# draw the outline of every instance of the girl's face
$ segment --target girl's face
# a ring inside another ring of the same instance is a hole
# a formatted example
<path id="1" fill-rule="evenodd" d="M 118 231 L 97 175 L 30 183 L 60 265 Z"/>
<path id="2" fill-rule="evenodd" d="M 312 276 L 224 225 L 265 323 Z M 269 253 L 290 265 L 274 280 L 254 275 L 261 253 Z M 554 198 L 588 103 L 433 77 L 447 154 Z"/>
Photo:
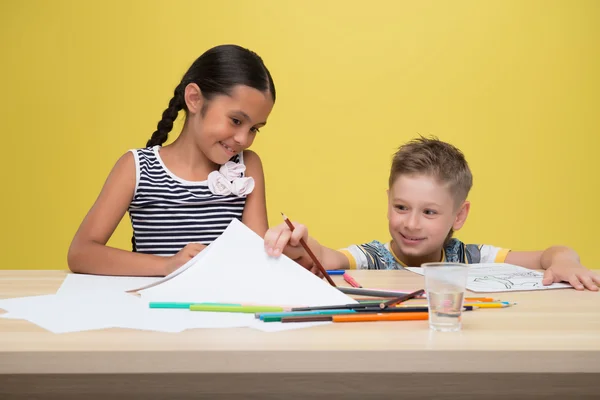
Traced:
<path id="1" fill-rule="evenodd" d="M 198 87 L 191 83 L 186 90 L 186 101 L 190 115 L 190 127 L 196 143 L 199 148 L 209 160 L 216 164 L 221 165 L 227 162 L 230 158 L 251 146 L 260 128 L 265 125 L 274 104 L 270 94 L 247 86 L 239 85 L 233 88 L 230 95 L 217 95 L 208 102 L 202 97 Z"/>

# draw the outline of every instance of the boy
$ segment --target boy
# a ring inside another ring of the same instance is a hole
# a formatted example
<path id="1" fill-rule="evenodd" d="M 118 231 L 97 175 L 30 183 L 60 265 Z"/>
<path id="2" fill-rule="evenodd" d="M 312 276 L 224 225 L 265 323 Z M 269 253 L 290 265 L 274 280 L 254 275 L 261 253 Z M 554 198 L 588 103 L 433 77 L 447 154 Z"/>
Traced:
<path id="1" fill-rule="evenodd" d="M 600 276 L 582 266 L 576 252 L 567 247 L 553 246 L 544 251 L 517 252 L 488 245 L 465 244 L 451 236 L 464 225 L 470 209 L 470 202 L 466 200 L 472 185 L 472 174 L 462 152 L 453 146 L 437 139 L 418 138 L 402 146 L 394 156 L 389 179 L 388 202 L 388 217 L 391 242 L 383 244 L 377 241 L 359 245 L 353 245 L 338 251 L 323 246 L 308 236 L 307 227 L 297 223 L 293 232 L 283 223 L 269 230 L 264 237 L 267 254 L 278 257 L 282 252 L 302 265 L 316 273 L 316 268 L 299 243 L 303 237 L 311 249 L 327 269 L 401 269 L 406 266 L 419 266 L 424 262 L 499 263 L 503 262 L 533 269 L 545 269 L 543 284 L 548 285 L 554 282 L 567 281 L 578 290 L 586 289 L 597 291 L 600 284 Z"/>

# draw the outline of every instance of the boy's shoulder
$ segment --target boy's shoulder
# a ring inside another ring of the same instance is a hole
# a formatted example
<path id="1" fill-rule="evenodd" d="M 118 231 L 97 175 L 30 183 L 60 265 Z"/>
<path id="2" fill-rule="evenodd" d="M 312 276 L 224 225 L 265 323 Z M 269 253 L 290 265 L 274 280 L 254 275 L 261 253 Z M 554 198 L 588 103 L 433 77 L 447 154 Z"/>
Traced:
<path id="1" fill-rule="evenodd" d="M 503 248 L 487 244 L 467 244 L 456 238 L 452 238 L 444 245 L 444 260 L 447 262 L 455 262 L 471 264 L 480 263 L 500 263 L 504 262 L 510 249 Z"/>
<path id="2" fill-rule="evenodd" d="M 361 244 L 354 244 L 339 250 L 341 252 L 348 258 L 351 269 L 375 269 L 384 270 L 403 269 L 403 267 L 392 253 L 389 242 L 383 243 L 374 239 L 373 241 Z"/>

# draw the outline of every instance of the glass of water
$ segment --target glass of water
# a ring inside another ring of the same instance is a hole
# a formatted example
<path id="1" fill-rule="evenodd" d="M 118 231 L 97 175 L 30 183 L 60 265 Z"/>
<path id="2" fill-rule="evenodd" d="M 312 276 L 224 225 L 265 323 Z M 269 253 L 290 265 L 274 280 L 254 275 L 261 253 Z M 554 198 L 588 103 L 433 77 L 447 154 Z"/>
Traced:
<path id="1" fill-rule="evenodd" d="M 449 263 L 439 262 L 437 263 L 427 263 L 421 264 L 424 270 L 425 282 L 425 289 L 428 301 L 430 329 L 443 332 L 452 332 L 461 330 L 462 324 L 461 324 L 464 295 L 466 289 L 468 270 L 468 265 L 460 263 Z"/>

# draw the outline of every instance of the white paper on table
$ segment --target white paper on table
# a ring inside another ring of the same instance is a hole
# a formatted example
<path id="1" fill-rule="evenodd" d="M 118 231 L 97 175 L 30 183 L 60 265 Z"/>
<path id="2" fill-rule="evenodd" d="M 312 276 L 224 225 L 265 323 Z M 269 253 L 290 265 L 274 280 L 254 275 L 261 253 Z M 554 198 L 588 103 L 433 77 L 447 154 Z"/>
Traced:
<path id="1" fill-rule="evenodd" d="M 543 285 L 542 281 L 543 277 L 543 273 L 539 271 L 529 269 L 519 266 L 503 263 L 483 263 L 479 264 L 470 264 L 469 269 L 467 283 L 467 289 L 473 292 L 491 292 L 529 291 L 540 290 L 572 288 L 571 284 L 565 283 L 554 283 L 550 285 Z M 420 267 L 406 267 L 406 269 L 417 274 L 424 275 L 424 270 Z"/>
<path id="2" fill-rule="evenodd" d="M 63 333 L 111 328 L 123 328 L 167 332 L 180 332 L 186 329 L 201 328 L 222 328 L 245 327 L 254 321 L 254 314 L 203 312 L 195 312 L 183 309 L 150 309 L 147 303 L 134 295 L 112 291 L 86 293 L 76 292 L 64 292 L 59 295 L 48 295 L 0 300 L 0 307 L 9 311 L 6 318 L 27 320 L 45 329 L 55 333 Z"/>
<path id="3" fill-rule="evenodd" d="M 0 299 L 0 309 L 4 310 L 11 314 L 11 318 L 18 319 L 20 313 L 35 309 L 38 305 L 43 304 L 48 301 L 52 301 L 52 300 L 55 295 L 41 295 L 37 296 L 33 296 L 13 298 L 4 299 Z"/>
<path id="4" fill-rule="evenodd" d="M 268 256 L 264 248 L 263 239 L 235 218 L 221 236 L 211 244 L 211 250 L 192 266 L 174 278 L 155 286 L 140 291 L 143 300 L 155 302 L 210 302 L 289 306 L 317 306 L 358 303 L 352 299 L 285 256 L 275 258 Z"/>
<path id="5" fill-rule="evenodd" d="M 0 318 L 11 319 L 22 319 L 17 315 L 10 313 L 6 312 L 8 313 L 0 314 Z"/>
<path id="6" fill-rule="evenodd" d="M 130 310 L 132 304 L 141 304 L 141 300 L 130 295 L 114 293 L 105 294 L 101 296 L 80 294 L 74 295 L 57 295 L 35 296 L 4 300 L 0 302 L 0 307 L 9 311 L 12 315 L 29 321 L 45 329 L 55 333 L 61 333 L 109 328 L 114 327 L 116 321 Z"/>
<path id="7" fill-rule="evenodd" d="M 111 291 L 121 292 L 125 292 L 135 288 L 154 283 L 161 280 L 161 278 L 155 277 L 137 277 L 115 276 L 88 275 L 86 274 L 72 274 L 67 275 L 60 288 L 58 289 L 57 294 L 68 294 L 87 293 Z"/>

